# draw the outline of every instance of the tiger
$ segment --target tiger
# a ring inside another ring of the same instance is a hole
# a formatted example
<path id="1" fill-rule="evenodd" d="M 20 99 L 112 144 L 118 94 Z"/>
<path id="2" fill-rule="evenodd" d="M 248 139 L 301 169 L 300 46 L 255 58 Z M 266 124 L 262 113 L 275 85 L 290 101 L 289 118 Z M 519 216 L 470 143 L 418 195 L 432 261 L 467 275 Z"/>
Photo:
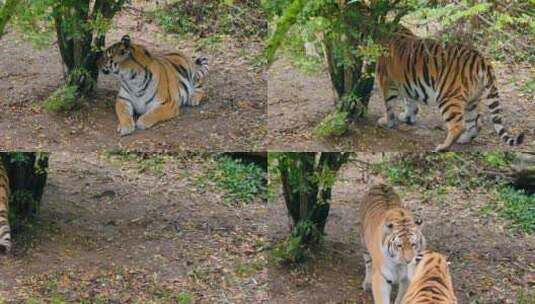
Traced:
<path id="1" fill-rule="evenodd" d="M 448 263 L 445 256 L 439 253 L 426 250 L 416 255 L 408 266 L 408 275 L 410 284 L 401 303 L 404 304 L 458 304 L 455 294 L 450 273 L 448 267 Z"/>
<path id="2" fill-rule="evenodd" d="M 141 130 L 149 128 L 159 122 L 170 119 L 178 115 L 181 106 L 198 106 L 206 96 L 203 87 L 203 83 L 208 73 L 208 58 L 202 57 L 192 60 L 180 52 L 167 53 L 161 56 L 150 53 L 144 46 L 132 42 L 129 36 L 125 34 L 120 41 L 107 48 L 101 55 L 97 61 L 97 65 L 104 75 L 112 73 L 118 77 L 121 85 L 119 92 L 116 98 L 115 111 L 119 121 L 117 132 L 122 136 L 133 133 L 136 128 Z"/>
<path id="3" fill-rule="evenodd" d="M 448 150 L 453 143 L 468 144 L 478 135 L 480 130 L 479 121 L 478 104 L 481 99 L 486 100 L 490 112 L 491 120 L 498 135 L 504 143 L 514 146 L 522 144 L 525 135 L 521 132 L 514 137 L 507 131 L 503 124 L 502 113 L 493 65 L 479 52 L 471 47 L 416 37 L 408 28 L 401 27 L 396 33 L 382 43 L 387 49 L 385 53 L 378 58 L 376 66 L 376 78 L 383 95 L 386 110 L 385 115 L 378 120 L 378 124 L 383 127 L 394 128 L 399 120 L 410 125 L 415 123 L 418 107 L 418 101 L 426 105 L 433 103 L 437 104 L 441 115 L 447 126 L 447 137 L 442 143 L 436 146 L 435 151 L 441 151 Z M 395 113 L 394 104 L 397 98 L 405 99 L 405 108 L 398 118 Z"/>
<path id="4" fill-rule="evenodd" d="M 421 231 L 422 221 L 414 218 L 410 211 L 402 206 L 400 198 L 391 186 L 379 184 L 371 187 L 364 197 L 360 209 L 360 237 L 362 245 L 368 250 L 363 255 L 365 266 L 365 278 L 362 286 L 364 290 L 371 290 L 375 304 L 386 304 L 390 303 L 392 284 L 398 284 L 398 290 L 395 303 L 399 304 L 409 284 L 407 273 L 407 265 L 417 254 L 425 249 L 426 241 Z"/>
<path id="5" fill-rule="evenodd" d="M 0 157 L 0 253 L 9 253 L 12 247 L 11 240 L 11 233 L 9 221 L 9 203 L 8 203 L 10 191 L 9 181 L 8 177 L 7 172 Z"/>

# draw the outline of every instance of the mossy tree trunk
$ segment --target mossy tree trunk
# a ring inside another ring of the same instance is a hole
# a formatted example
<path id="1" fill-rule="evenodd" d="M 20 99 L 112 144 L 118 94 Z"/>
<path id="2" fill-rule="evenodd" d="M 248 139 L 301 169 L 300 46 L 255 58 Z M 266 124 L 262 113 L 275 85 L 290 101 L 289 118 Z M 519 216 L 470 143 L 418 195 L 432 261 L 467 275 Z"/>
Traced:
<path id="1" fill-rule="evenodd" d="M 373 89 L 374 79 L 373 71 L 374 67 L 374 62 L 366 62 L 361 58 L 357 57 L 354 53 L 347 51 L 340 50 L 339 46 L 348 43 L 356 48 L 364 43 L 348 35 L 336 33 L 327 33 L 323 42 L 325 55 L 328 67 L 331 82 L 336 94 L 337 106 L 337 110 L 348 113 L 348 119 L 353 120 L 363 117 L 367 112 L 368 104 Z"/>
<path id="2" fill-rule="evenodd" d="M 349 158 L 349 153 L 324 153 L 302 152 L 296 153 L 291 152 L 287 153 L 281 153 L 278 158 L 278 167 L 280 174 L 284 198 L 288 213 L 293 222 L 292 237 L 297 238 L 300 244 L 306 247 L 317 243 L 323 234 L 329 213 L 332 187 L 336 179 L 337 172 L 342 165 Z"/>
<path id="3" fill-rule="evenodd" d="M 47 178 L 48 158 L 48 154 L 39 152 L 11 152 L 7 153 L 1 153 L 1 158 L 4 162 L 9 177 L 11 193 L 10 200 L 10 220 L 12 230 L 16 231 L 25 223 L 35 218 L 39 211 L 40 204 Z"/>
<path id="4" fill-rule="evenodd" d="M 20 1 L 21 0 L 7 0 L 2 6 L 0 3 L 0 38 L 3 36 L 5 28 L 9 20 L 12 16 L 16 8 Z"/>
<path id="5" fill-rule="evenodd" d="M 54 19 L 60 53 L 67 70 L 65 75 L 68 86 L 76 86 L 77 97 L 85 97 L 91 94 L 97 82 L 98 76 L 97 60 L 100 55 L 105 43 L 105 30 L 108 24 L 113 17 L 122 7 L 126 0 L 62 0 L 59 4 L 54 7 L 53 12 Z"/>

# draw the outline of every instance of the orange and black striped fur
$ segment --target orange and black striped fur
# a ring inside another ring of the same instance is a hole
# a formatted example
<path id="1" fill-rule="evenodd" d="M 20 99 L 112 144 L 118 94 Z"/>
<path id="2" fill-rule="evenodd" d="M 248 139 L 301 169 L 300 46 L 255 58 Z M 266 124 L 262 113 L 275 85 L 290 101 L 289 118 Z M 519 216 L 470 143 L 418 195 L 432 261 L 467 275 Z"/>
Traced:
<path id="1" fill-rule="evenodd" d="M 470 143 L 480 132 L 478 106 L 480 99 L 485 100 L 490 111 L 495 130 L 504 142 L 510 145 L 518 145 L 522 143 L 524 135 L 521 133 L 516 136 L 510 135 L 502 123 L 501 109 L 494 70 L 490 62 L 486 59 L 476 50 L 470 47 L 444 43 L 428 39 L 423 39 L 413 35 L 407 28 L 402 28 L 386 42 L 387 53 L 379 58 L 376 67 L 376 73 L 378 82 L 382 91 L 386 109 L 386 115 L 379 120 L 379 124 L 390 128 L 394 127 L 398 120 L 394 108 L 395 99 L 405 99 L 405 110 L 398 119 L 408 124 L 414 124 L 418 110 L 417 101 L 427 104 L 436 103 L 447 126 L 447 136 L 443 143 L 436 147 L 436 151 L 447 150 L 454 142 L 461 143 Z"/>
<path id="2" fill-rule="evenodd" d="M 205 98 L 202 86 L 203 81 L 208 72 L 208 62 L 206 58 L 202 57 L 193 60 L 179 52 L 169 53 L 161 56 L 150 53 L 144 46 L 132 43 L 129 36 L 124 36 L 120 42 L 114 44 L 105 50 L 98 62 L 99 68 L 106 74 L 113 73 L 119 78 L 121 85 L 116 101 L 116 113 L 119 121 L 118 132 L 122 135 L 127 135 L 133 132 L 135 128 L 142 129 L 148 128 L 159 122 L 175 117 L 179 112 L 180 106 L 196 106 Z"/>
<path id="3" fill-rule="evenodd" d="M 8 176 L 5 168 L 0 158 L 0 253 L 8 253 L 11 249 L 11 235 L 9 221 L 9 209 L 8 202 L 10 190 Z"/>
<path id="4" fill-rule="evenodd" d="M 375 304 L 390 304 L 392 284 L 398 284 L 398 292 L 395 303 L 399 304 L 409 283 L 407 275 L 407 264 L 421 251 L 425 250 L 425 239 L 421 231 L 421 221 L 415 220 L 410 211 L 402 207 L 400 198 L 391 186 L 380 184 L 371 187 L 363 199 L 360 209 L 360 235 L 363 246 L 367 249 L 367 253 L 363 255 L 366 269 L 366 276 L 362 287 L 366 290 L 371 288 Z"/>
<path id="5" fill-rule="evenodd" d="M 404 297 L 401 304 L 456 304 L 458 303 L 455 295 L 446 257 L 438 253 L 429 251 L 424 251 L 417 255 L 408 266 L 408 273 L 410 284 Z"/>

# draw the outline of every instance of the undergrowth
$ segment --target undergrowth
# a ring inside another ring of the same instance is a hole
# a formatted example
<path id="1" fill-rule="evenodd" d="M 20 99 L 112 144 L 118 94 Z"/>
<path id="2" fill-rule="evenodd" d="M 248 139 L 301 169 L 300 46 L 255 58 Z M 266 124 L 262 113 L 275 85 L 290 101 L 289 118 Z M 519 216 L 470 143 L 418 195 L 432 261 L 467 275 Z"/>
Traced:
<path id="1" fill-rule="evenodd" d="M 210 179 L 215 182 L 215 185 L 225 191 L 224 199 L 226 203 L 249 203 L 258 198 L 265 201 L 267 197 L 266 172 L 259 166 L 253 163 L 247 164 L 238 159 L 234 159 L 227 156 L 221 156 L 216 158 L 216 162 L 215 167 L 209 175 Z"/>
<path id="2" fill-rule="evenodd" d="M 76 96 L 77 86 L 69 86 L 65 85 L 56 90 L 55 92 L 44 101 L 44 107 L 46 111 L 53 112 L 68 111 L 74 109 L 76 106 Z"/>
<path id="3" fill-rule="evenodd" d="M 264 37 L 267 33 L 267 21 L 259 1 L 236 0 L 214 1 L 203 0 L 205 1 L 177 1 L 166 6 L 163 6 L 148 14 L 148 18 L 156 20 L 165 31 L 170 33 L 185 34 L 193 34 L 202 37 L 206 37 L 216 35 L 228 35 L 242 37 L 248 37 L 255 36 Z"/>
<path id="4" fill-rule="evenodd" d="M 449 194 L 450 188 L 460 189 L 468 192 L 473 191 L 477 188 L 488 190 L 490 194 L 494 193 L 494 200 L 482 208 L 483 212 L 494 211 L 501 217 L 510 221 L 511 228 L 527 233 L 535 233 L 535 196 L 527 194 L 521 190 L 512 188 L 509 184 L 509 179 L 504 175 L 496 174 L 496 172 L 502 172 L 513 162 L 514 154 L 505 152 L 453 153 L 449 153 L 407 154 L 393 157 L 372 166 L 373 170 L 384 175 L 390 183 L 406 187 L 410 189 L 421 191 L 424 197 L 431 201 L 438 201 Z"/>

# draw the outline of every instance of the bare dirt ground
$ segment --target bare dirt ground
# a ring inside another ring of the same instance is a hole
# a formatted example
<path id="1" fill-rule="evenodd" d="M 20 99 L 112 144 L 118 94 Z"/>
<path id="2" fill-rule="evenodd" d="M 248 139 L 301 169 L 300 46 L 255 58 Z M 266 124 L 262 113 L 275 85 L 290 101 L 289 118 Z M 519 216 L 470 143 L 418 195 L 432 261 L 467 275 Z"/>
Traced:
<path id="1" fill-rule="evenodd" d="M 4 298 L 5 303 L 21 303 L 31 299 L 44 303 L 55 299 L 70 303 L 177 303 L 180 299 L 184 303 L 259 303 L 267 300 L 267 271 L 263 251 L 269 214 L 265 202 L 258 200 L 244 206 L 234 206 L 223 203 L 223 192 L 203 178 L 211 168 L 210 161 L 199 156 L 176 156 L 158 167 L 142 167 L 135 161 L 95 154 L 67 153 L 52 153 L 49 176 L 39 219 L 32 235 L 16 238 L 13 256 L 0 256 L 0 299 Z"/>
<path id="2" fill-rule="evenodd" d="M 384 104 L 376 84 L 369 106 L 369 113 L 368 117 L 354 124 L 346 135 L 338 138 L 320 138 L 313 133 L 314 129 L 324 117 L 335 109 L 333 94 L 326 68 L 316 74 L 307 74 L 292 65 L 289 59 L 282 57 L 271 66 L 268 72 L 268 125 L 269 133 L 266 141 L 269 149 L 277 150 L 336 151 L 430 151 L 445 139 L 446 131 L 441 117 L 435 106 L 421 106 L 415 126 L 401 125 L 392 130 L 378 127 L 376 122 L 384 114 Z M 533 66 L 517 66 L 497 65 L 496 69 L 506 125 L 511 131 L 524 131 L 527 139 L 524 145 L 515 149 L 532 151 L 535 147 L 535 96 L 522 92 L 519 87 L 534 73 Z M 488 117 L 489 109 L 483 109 L 483 129 L 473 143 L 466 145 L 455 145 L 451 148 L 455 151 L 510 149 L 501 143 Z M 398 103 L 398 113 L 402 112 L 401 103 Z"/>
<path id="3" fill-rule="evenodd" d="M 263 67 L 255 62 L 263 49 L 263 41 L 255 38 L 248 39 L 228 38 L 215 44 L 202 44 L 200 40 L 192 38 L 185 40 L 168 36 L 155 24 L 145 22 L 141 13 L 137 10 L 125 9 L 114 18 L 114 28 L 107 34 L 107 45 L 116 42 L 125 34 L 129 34 L 135 42 L 145 45 L 150 51 L 159 52 L 179 50 L 192 55 L 206 55 L 210 63 L 210 73 L 206 82 L 208 98 L 200 107 L 184 108 L 178 117 L 159 124 L 148 130 L 137 131 L 131 136 L 119 137 L 116 131 L 117 122 L 113 106 L 119 83 L 111 76 L 100 76 L 95 98 L 91 104 L 69 114 L 50 114 L 41 107 L 44 100 L 63 83 L 62 65 L 58 49 L 55 44 L 43 49 L 35 49 L 28 43 L 21 40 L 21 35 L 12 31 L 4 36 L 0 45 L 0 102 L 0 149 L 7 150 L 19 149 L 63 151 L 94 151 L 104 148 L 127 148 L 145 151 L 162 150 L 174 150 L 248 151 L 261 148 L 266 133 L 267 93 L 267 78 Z"/>
<path id="4" fill-rule="evenodd" d="M 521 289 L 525 292 L 533 289 L 535 268 L 535 237 L 512 232 L 502 220 L 492 215 L 484 216 L 478 209 L 489 202 L 489 196 L 485 188 L 469 193 L 460 189 L 449 189 L 448 195 L 442 200 L 425 199 L 420 192 L 400 188 L 396 188 L 406 206 L 423 219 L 424 225 L 423 232 L 427 239 L 429 248 L 440 252 L 449 257 L 454 286 L 459 303 L 477 303 L 494 304 L 515 303 Z M 333 190 L 332 203 L 324 241 L 317 254 L 302 266 L 291 268 L 279 265 L 269 265 L 271 303 L 346 303 L 373 304 L 371 294 L 364 292 L 361 287 L 365 272 L 362 257 L 363 249 L 359 239 L 358 216 L 360 200 L 366 190 L 373 184 L 383 180 L 381 176 L 373 175 L 366 167 L 359 163 L 348 163 L 339 173 L 339 178 Z M 270 203 L 270 212 L 276 221 L 271 226 L 270 237 L 273 242 L 278 242 L 288 236 L 288 223 L 283 200 L 280 196 Z M 377 160 L 379 155 L 359 154 L 358 158 L 367 161 Z"/>

